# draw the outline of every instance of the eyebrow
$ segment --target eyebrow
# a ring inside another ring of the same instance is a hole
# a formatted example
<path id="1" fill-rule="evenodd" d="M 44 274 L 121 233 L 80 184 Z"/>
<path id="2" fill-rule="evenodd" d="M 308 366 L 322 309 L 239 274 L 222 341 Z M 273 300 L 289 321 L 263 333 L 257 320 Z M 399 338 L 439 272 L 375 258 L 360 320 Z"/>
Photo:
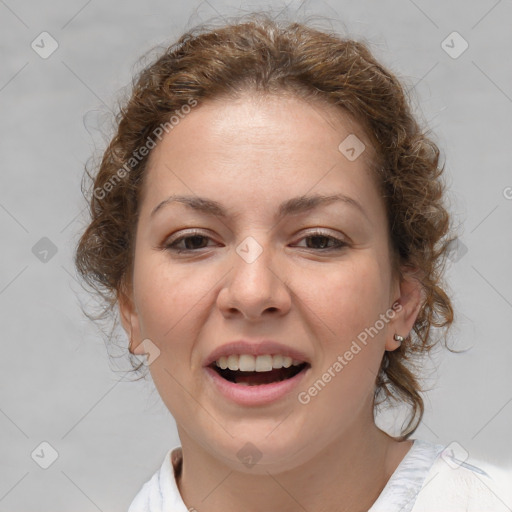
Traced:
<path id="1" fill-rule="evenodd" d="M 299 214 L 310 211 L 318 207 L 327 205 L 336 202 L 342 202 L 353 207 L 358 210 L 369 220 L 369 217 L 360 203 L 354 199 L 343 194 L 325 195 L 319 194 L 298 196 L 284 201 L 279 207 L 276 217 L 277 222 L 286 216 Z M 160 203 L 151 211 L 150 218 L 167 205 L 175 203 L 180 203 L 196 211 L 221 218 L 226 218 L 229 216 L 226 210 L 219 202 L 209 199 L 201 197 L 188 195 L 171 195 Z"/>

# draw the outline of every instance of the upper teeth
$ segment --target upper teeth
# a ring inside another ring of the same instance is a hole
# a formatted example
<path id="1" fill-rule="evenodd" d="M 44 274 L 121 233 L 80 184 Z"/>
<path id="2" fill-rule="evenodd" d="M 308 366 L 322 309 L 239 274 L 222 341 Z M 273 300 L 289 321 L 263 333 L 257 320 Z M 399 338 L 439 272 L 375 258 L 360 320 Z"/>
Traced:
<path id="1" fill-rule="evenodd" d="M 270 371 L 273 369 L 287 368 L 292 365 L 297 366 L 303 363 L 290 357 L 279 355 L 267 355 L 255 356 L 248 354 L 244 354 L 242 355 L 221 356 L 215 363 L 221 369 L 228 369 L 235 371 L 248 371 L 265 372 Z"/>

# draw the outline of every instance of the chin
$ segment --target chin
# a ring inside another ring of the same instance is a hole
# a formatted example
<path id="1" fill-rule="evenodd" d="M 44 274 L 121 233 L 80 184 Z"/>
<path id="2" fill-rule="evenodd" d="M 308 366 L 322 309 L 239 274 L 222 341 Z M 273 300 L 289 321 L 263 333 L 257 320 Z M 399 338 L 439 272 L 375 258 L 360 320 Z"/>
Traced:
<path id="1" fill-rule="evenodd" d="M 231 437 L 224 435 L 221 440 L 209 440 L 202 443 L 211 445 L 209 451 L 212 456 L 222 461 L 233 470 L 249 474 L 265 475 L 269 473 L 278 473 L 291 470 L 307 462 L 315 448 L 311 439 L 305 439 L 303 431 L 287 428 L 277 428 L 275 420 L 250 425 L 249 422 L 240 422 L 235 436 Z"/>

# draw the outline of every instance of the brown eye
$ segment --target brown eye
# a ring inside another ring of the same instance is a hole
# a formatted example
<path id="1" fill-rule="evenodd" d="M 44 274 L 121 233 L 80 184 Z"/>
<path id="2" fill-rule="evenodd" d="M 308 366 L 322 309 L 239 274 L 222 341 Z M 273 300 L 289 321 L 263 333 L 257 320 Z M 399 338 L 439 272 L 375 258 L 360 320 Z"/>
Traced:
<path id="1" fill-rule="evenodd" d="M 190 251 L 191 252 L 201 249 L 206 248 L 208 240 L 211 240 L 211 238 L 203 234 L 199 233 L 191 233 L 191 234 L 182 236 L 176 239 L 171 242 L 165 244 L 165 249 L 177 252 L 177 253 L 186 252 Z"/>
<path id="2" fill-rule="evenodd" d="M 308 235 L 302 238 L 301 240 L 306 240 L 306 247 L 304 248 L 324 251 L 340 249 L 348 245 L 347 243 L 337 238 L 322 232 L 316 232 Z"/>

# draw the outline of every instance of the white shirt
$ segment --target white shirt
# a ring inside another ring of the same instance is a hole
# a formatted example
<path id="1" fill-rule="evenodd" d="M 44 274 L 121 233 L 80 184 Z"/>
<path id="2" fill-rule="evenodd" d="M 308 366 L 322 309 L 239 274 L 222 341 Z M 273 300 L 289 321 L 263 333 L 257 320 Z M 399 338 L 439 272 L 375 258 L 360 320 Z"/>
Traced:
<path id="1" fill-rule="evenodd" d="M 482 462 L 474 465 L 456 459 L 450 444 L 446 447 L 415 438 L 413 444 L 392 475 L 381 493 L 368 512 L 512 512 L 512 473 Z M 161 466 L 139 491 L 130 506 L 128 512 L 189 512 L 180 495 L 176 480 L 181 471 L 182 457 L 181 446 L 168 450 Z"/>

